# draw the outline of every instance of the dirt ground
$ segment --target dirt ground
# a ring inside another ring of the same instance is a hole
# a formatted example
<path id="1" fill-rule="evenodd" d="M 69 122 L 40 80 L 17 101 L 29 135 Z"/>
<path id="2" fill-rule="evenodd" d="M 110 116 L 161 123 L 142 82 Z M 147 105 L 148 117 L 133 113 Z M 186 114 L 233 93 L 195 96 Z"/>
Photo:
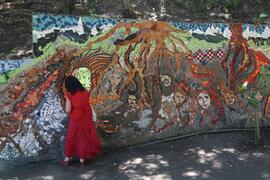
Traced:
<path id="1" fill-rule="evenodd" d="M 256 179 L 270 179 L 270 129 L 264 129 L 262 133 L 263 139 L 263 144 L 259 146 L 254 145 L 254 133 L 252 130 L 246 131 L 237 131 L 224 133 L 204 134 L 186 138 L 174 139 L 173 141 L 154 143 L 133 147 L 129 147 L 121 149 L 117 149 L 105 152 L 99 157 L 87 163 L 87 166 L 82 167 L 76 162 L 70 166 L 66 167 L 59 165 L 58 160 L 37 163 L 15 168 L 0 172 L 0 179 L 44 179 L 48 180 L 53 179 L 142 179 L 215 179 L 223 180 Z"/>

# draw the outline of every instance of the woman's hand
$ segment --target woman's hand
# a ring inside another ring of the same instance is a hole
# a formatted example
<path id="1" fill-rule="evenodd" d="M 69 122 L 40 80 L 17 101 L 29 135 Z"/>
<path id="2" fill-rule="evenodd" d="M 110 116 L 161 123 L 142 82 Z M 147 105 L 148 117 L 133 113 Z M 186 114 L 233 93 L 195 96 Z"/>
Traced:
<path id="1" fill-rule="evenodd" d="M 67 93 L 64 93 L 64 96 L 65 100 L 69 100 Z"/>

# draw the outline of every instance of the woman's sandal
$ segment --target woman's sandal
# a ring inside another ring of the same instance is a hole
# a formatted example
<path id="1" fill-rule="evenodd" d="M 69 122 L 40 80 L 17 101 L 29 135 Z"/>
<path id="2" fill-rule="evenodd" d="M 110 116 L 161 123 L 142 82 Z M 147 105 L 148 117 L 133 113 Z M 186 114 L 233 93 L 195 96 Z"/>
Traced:
<path id="1" fill-rule="evenodd" d="M 60 164 L 64 166 L 69 166 L 70 164 L 70 162 L 68 161 L 63 160 L 59 162 L 61 163 Z"/>

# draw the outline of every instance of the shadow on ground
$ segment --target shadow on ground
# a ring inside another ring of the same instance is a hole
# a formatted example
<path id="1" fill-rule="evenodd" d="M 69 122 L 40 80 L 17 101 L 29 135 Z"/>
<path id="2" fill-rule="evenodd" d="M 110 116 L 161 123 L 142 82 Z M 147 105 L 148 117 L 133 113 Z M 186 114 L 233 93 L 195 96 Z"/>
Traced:
<path id="1" fill-rule="evenodd" d="M 83 168 L 76 164 L 68 167 L 64 167 L 60 165 L 55 161 L 32 164 L 27 166 L 14 168 L 0 173 L 0 179 L 44 179 L 48 180 L 55 179 L 143 179 L 188 179 L 192 180 L 201 179 L 256 179 L 270 179 L 270 129 L 265 129 L 263 133 L 264 146 L 254 146 L 254 136 L 253 131 L 246 131 L 204 135 L 190 137 L 185 139 L 181 139 L 169 142 L 142 146 L 138 147 L 130 147 L 105 153 Z"/>

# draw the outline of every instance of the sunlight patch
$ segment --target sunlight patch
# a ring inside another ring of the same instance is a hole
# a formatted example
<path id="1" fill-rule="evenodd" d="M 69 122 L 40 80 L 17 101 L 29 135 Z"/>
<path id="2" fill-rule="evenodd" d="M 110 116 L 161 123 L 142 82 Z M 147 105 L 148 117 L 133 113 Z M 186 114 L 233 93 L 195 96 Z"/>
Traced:
<path id="1" fill-rule="evenodd" d="M 188 172 L 184 172 L 182 175 L 186 177 L 198 177 L 200 173 L 197 171 L 186 171 Z"/>
<path id="2" fill-rule="evenodd" d="M 261 157 L 265 155 L 262 153 L 256 152 L 251 154 L 256 157 Z"/>
<path id="3" fill-rule="evenodd" d="M 39 176 L 41 177 L 37 177 L 37 179 L 48 180 L 52 180 L 56 179 L 52 176 Z"/>
<path id="4" fill-rule="evenodd" d="M 80 67 L 82 68 L 79 68 L 75 70 L 74 69 L 73 75 L 77 77 L 80 82 L 81 82 L 85 89 L 87 89 L 89 91 L 91 87 L 91 72 L 88 68 L 84 67 Z"/>
<path id="5" fill-rule="evenodd" d="M 95 172 L 96 171 L 89 171 L 80 175 L 80 178 L 85 179 L 90 179 L 94 176 Z"/>
<path id="6" fill-rule="evenodd" d="M 231 148 L 225 148 L 221 150 L 224 152 L 235 153 L 235 149 Z"/>

